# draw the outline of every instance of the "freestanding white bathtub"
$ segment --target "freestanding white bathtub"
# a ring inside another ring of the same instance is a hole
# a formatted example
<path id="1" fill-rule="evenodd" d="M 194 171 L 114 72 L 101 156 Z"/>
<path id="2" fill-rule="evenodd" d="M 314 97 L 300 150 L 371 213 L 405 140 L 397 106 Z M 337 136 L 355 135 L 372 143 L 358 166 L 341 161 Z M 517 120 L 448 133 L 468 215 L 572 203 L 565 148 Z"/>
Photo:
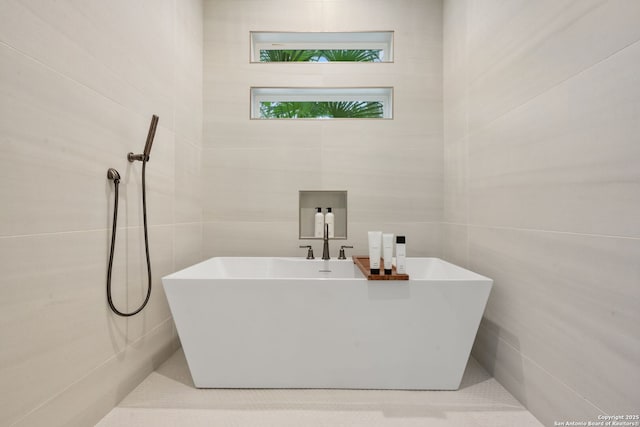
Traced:
<path id="1" fill-rule="evenodd" d="M 220 258 L 211 259 L 162 278 L 166 294 L 195 386 L 201 388 L 318 388 L 458 390 L 492 284 L 492 280 L 436 258 L 407 258 L 408 281 L 367 281 L 351 260 L 307 260 L 303 258 Z"/>

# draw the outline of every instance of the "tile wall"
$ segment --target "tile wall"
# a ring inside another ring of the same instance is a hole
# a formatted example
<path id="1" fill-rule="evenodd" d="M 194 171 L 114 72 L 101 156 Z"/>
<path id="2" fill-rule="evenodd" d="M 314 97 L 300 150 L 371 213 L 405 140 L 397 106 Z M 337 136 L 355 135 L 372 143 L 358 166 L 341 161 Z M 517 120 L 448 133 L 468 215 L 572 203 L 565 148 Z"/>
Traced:
<path id="1" fill-rule="evenodd" d="M 14 426 L 91 425 L 120 399 L 178 345 L 159 279 L 163 275 L 213 255 L 300 255 L 297 236 L 298 190 L 349 190 L 349 239 L 334 244 L 354 244 L 353 254 L 366 253 L 366 230 L 379 229 L 408 235 L 410 256 L 441 256 L 494 278 L 495 285 L 474 350 L 475 357 L 543 422 L 631 412 L 640 406 L 635 389 L 640 380 L 639 292 L 640 260 L 640 155 L 637 113 L 640 108 L 640 3 L 633 0 L 559 0 L 531 1 L 455 0 L 435 1 L 206 0 L 160 0 L 93 2 L 9 0 L 0 3 L 0 192 L 3 202 L 0 213 L 0 424 Z M 394 86 L 394 120 L 372 121 L 249 121 L 250 86 Z M 395 63 L 386 64 L 249 64 L 249 31 L 395 31 Z M 140 201 L 140 164 L 127 164 L 125 153 L 142 149 L 150 117 L 155 112 L 161 119 L 148 169 L 150 234 L 155 290 L 145 315 L 127 320 L 113 316 L 106 307 L 104 292 L 113 192 L 105 177 L 108 166 L 118 168 L 123 177 L 119 234 L 114 273 L 115 302 L 131 309 L 145 294 Z"/>
<path id="2" fill-rule="evenodd" d="M 339 244 L 353 244 L 352 254 L 367 254 L 367 230 L 381 230 L 408 235 L 408 253 L 413 256 L 433 256 L 439 254 L 442 207 L 442 6 L 440 0 L 355 0 L 347 2 L 312 0 L 213 0 L 205 2 L 205 43 L 203 176 L 204 186 L 204 252 L 206 257 L 221 255 L 251 255 L 303 256 L 305 251 L 298 245 L 313 243 L 318 254 L 322 242 L 298 241 L 298 190 L 348 190 L 348 241 L 332 241 L 331 252 L 337 256 Z M 394 86 L 394 120 L 367 121 L 351 120 L 250 120 L 250 86 L 332 87 Z M 395 30 L 394 63 L 339 63 L 321 64 L 299 63 L 249 63 L 250 31 L 374 31 Z"/>
<path id="3" fill-rule="evenodd" d="M 0 426 L 92 426 L 179 345 L 160 282 L 161 276 L 202 259 L 202 208 L 200 187 L 202 140 L 202 5 L 200 0 L 159 0 L 94 2 L 9 0 L 0 3 L 0 226 Z M 106 180 L 107 167 L 115 167 L 122 175 L 119 222 L 113 282 L 115 303 L 123 310 L 132 310 L 143 298 L 147 288 L 142 231 L 140 163 L 128 164 L 125 153 L 142 151 L 152 113 L 161 117 L 147 170 L 150 237 L 154 288 L 148 308 L 140 315 L 126 320 L 111 313 L 106 304 L 105 283 L 113 201 L 112 184 Z"/>
<path id="4" fill-rule="evenodd" d="M 444 195 L 443 254 L 447 258 L 496 280 L 473 354 L 512 393 L 547 425 L 566 420 L 597 420 L 597 415 L 637 413 L 640 403 L 637 385 L 640 381 L 640 310 L 640 167 L 640 120 L 640 3 L 632 0 L 526 1 L 446 0 L 444 6 Z"/>

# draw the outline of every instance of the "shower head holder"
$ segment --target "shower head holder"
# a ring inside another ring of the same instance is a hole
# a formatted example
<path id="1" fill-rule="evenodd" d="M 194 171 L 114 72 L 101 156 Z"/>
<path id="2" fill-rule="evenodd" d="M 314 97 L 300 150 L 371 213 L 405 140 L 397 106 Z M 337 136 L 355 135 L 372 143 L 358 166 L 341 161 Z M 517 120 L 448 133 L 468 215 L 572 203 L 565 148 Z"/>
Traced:
<path id="1" fill-rule="evenodd" d="M 133 152 L 129 152 L 127 155 L 127 158 L 129 162 L 140 161 L 147 161 L 149 160 L 149 156 L 145 156 L 145 154 L 134 154 Z"/>
<path id="2" fill-rule="evenodd" d="M 116 169 L 112 168 L 109 168 L 107 172 L 107 179 L 115 181 L 113 182 L 117 184 L 119 183 L 121 178 L 119 173 Z"/>

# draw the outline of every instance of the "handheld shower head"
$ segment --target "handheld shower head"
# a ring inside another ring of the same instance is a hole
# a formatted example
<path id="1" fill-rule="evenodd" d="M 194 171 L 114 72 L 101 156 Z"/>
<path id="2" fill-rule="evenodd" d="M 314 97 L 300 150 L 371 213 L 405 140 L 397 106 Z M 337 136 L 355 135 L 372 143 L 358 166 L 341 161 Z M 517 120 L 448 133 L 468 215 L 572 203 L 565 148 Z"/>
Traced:
<path id="1" fill-rule="evenodd" d="M 130 152 L 127 157 L 130 163 L 136 160 L 145 162 L 149 160 L 149 157 L 155 134 L 159 117 L 153 114 L 150 125 L 147 138 L 144 149 L 142 154 L 134 154 Z"/>
<path id="2" fill-rule="evenodd" d="M 148 134 L 143 153 L 144 154 L 146 158 L 148 158 L 150 153 L 154 138 L 159 117 L 153 114 L 149 129 Z"/>

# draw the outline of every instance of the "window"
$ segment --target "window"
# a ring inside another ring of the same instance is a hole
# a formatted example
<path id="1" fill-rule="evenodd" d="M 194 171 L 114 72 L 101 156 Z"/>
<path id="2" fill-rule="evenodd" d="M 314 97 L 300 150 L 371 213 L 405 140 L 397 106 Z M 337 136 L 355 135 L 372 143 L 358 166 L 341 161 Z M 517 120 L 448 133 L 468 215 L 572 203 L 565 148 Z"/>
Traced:
<path id="1" fill-rule="evenodd" d="M 251 119 L 325 119 L 346 118 L 369 119 L 385 119 L 392 118 L 392 87 L 362 88 L 263 88 L 251 88 Z"/>
<path id="2" fill-rule="evenodd" d="M 251 32 L 251 62 L 393 62 L 393 31 L 378 31 L 376 32 L 317 32 L 313 33 L 291 32 Z"/>

